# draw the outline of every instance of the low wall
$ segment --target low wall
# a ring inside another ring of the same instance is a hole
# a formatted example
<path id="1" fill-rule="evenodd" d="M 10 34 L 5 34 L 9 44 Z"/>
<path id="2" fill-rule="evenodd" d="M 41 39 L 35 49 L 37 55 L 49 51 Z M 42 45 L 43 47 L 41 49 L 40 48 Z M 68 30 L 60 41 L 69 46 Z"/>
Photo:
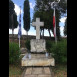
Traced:
<path id="1" fill-rule="evenodd" d="M 28 35 L 29 36 L 23 35 L 21 37 L 20 44 L 21 42 L 21 47 L 25 47 L 25 43 L 27 39 L 30 40 L 32 39 L 36 39 L 36 36 Z M 14 34 L 14 39 L 13 41 L 12 34 L 9 34 L 9 41 L 12 42 L 12 41 L 18 43 L 19 43 L 18 36 L 17 34 Z M 48 40 L 54 41 L 55 39 L 56 38 L 52 37 L 51 38 L 46 36 L 45 35 L 43 39 Z M 61 37 L 64 39 L 65 39 L 67 38 Z M 42 37 L 41 38 L 42 40 Z"/>
<path id="2" fill-rule="evenodd" d="M 21 38 L 21 40 L 26 40 L 27 39 L 31 40 L 32 39 L 36 39 L 36 36 L 28 35 L 29 36 L 25 35 L 22 35 Z M 50 37 L 46 36 L 45 35 L 43 39 L 48 40 L 50 40 Z M 16 34 L 14 34 L 14 39 L 18 39 L 18 35 Z M 12 39 L 12 34 L 9 34 L 9 39 Z M 54 37 L 51 37 L 51 40 L 54 40 Z M 43 38 L 41 37 L 40 37 L 41 39 Z"/>
<path id="3" fill-rule="evenodd" d="M 25 43 L 28 38 L 28 40 L 35 39 L 36 39 L 36 36 L 28 35 L 29 36 L 25 35 L 22 35 L 21 37 L 20 44 L 21 42 L 21 47 L 25 47 Z M 19 43 L 18 36 L 17 34 L 14 34 L 14 36 L 12 39 L 12 34 L 9 34 L 9 42 L 13 42 L 11 41 L 18 43 Z M 51 40 L 50 37 L 43 36 L 45 37 L 43 39 L 47 40 Z M 52 42 L 54 39 L 54 37 L 52 37 Z M 41 39 L 43 38 L 41 37 L 40 37 Z M 14 38 L 14 41 L 13 39 Z"/>

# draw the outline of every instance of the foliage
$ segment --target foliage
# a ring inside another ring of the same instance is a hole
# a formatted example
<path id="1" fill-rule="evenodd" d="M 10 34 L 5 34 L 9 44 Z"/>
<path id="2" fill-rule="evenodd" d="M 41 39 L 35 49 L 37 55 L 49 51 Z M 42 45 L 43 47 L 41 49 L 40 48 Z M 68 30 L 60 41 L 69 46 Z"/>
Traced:
<path id="1" fill-rule="evenodd" d="M 66 18 L 64 29 L 64 35 L 67 35 L 67 20 Z"/>
<path id="2" fill-rule="evenodd" d="M 62 63 L 64 63 L 62 64 L 67 63 L 67 42 L 65 38 L 64 40 L 58 41 L 57 44 L 55 42 L 47 41 L 45 42 L 47 42 L 46 45 L 46 46 L 50 46 L 48 47 L 47 48 L 48 52 L 52 53 L 53 54 L 55 55 L 51 55 L 55 58 L 55 62 L 61 64 Z"/>
<path id="3" fill-rule="evenodd" d="M 49 40 L 46 40 L 46 50 L 50 53 L 51 53 L 51 49 L 53 45 L 54 42 Z"/>
<path id="4" fill-rule="evenodd" d="M 23 17 L 24 23 L 24 29 L 28 32 L 30 28 L 30 11 L 29 0 L 25 0 L 24 3 L 24 13 Z"/>
<path id="5" fill-rule="evenodd" d="M 14 28 L 17 28 L 18 24 L 17 17 L 16 13 L 13 14 L 13 19 L 14 23 L 12 24 L 14 24 Z"/>
<path id="6" fill-rule="evenodd" d="M 11 16 L 14 12 L 14 6 L 15 8 L 13 1 L 9 0 L 9 15 Z"/>
<path id="7" fill-rule="evenodd" d="M 9 26 L 10 30 L 12 26 L 12 19 L 10 15 L 9 16 Z"/>
<path id="8" fill-rule="evenodd" d="M 26 40 L 25 44 L 26 48 L 30 51 L 30 40 Z"/>
<path id="9" fill-rule="evenodd" d="M 13 77 L 13 74 L 14 75 L 17 77 L 19 76 L 16 76 L 17 75 L 21 75 L 23 71 L 23 69 L 22 71 L 20 67 L 22 66 L 9 65 L 9 76 Z"/>
<path id="10" fill-rule="evenodd" d="M 11 30 L 13 22 L 12 21 L 12 15 L 14 12 L 14 6 L 15 8 L 13 1 L 9 0 L 9 27 Z"/>
<path id="11" fill-rule="evenodd" d="M 18 24 L 17 17 L 17 15 L 14 10 L 15 6 L 13 2 L 14 1 L 9 0 L 9 28 L 12 29 L 13 32 L 14 28 L 17 28 Z"/>
<path id="12" fill-rule="evenodd" d="M 52 69 L 55 74 L 55 76 L 53 77 L 67 77 L 67 65 L 57 64 L 56 63 L 55 67 L 52 67 Z"/>
<path id="13" fill-rule="evenodd" d="M 9 64 L 16 64 L 18 62 L 20 54 L 19 47 L 19 45 L 17 43 L 9 42 Z"/>
<path id="14" fill-rule="evenodd" d="M 13 22 L 12 20 L 12 16 L 9 16 L 9 28 L 12 29 L 12 25 L 13 23 L 13 28 L 17 28 L 18 24 L 17 17 L 16 13 L 13 13 Z"/>
<path id="15" fill-rule="evenodd" d="M 63 14 L 65 14 L 67 9 L 67 0 L 60 0 L 59 5 L 60 12 Z"/>

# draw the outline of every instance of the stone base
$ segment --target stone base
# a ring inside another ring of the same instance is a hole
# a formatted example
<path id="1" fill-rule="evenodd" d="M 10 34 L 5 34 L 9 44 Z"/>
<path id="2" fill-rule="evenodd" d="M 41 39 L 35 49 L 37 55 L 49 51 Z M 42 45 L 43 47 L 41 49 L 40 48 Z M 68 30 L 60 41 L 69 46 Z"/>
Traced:
<path id="1" fill-rule="evenodd" d="M 33 39 L 30 41 L 31 51 L 32 52 L 45 52 L 46 50 L 46 44 L 44 43 L 46 43 L 44 39 Z"/>
<path id="2" fill-rule="evenodd" d="M 54 58 L 48 57 L 47 59 L 45 55 L 46 54 L 31 54 L 31 58 L 30 60 L 27 56 L 26 58 L 26 54 L 22 59 L 21 64 L 21 66 L 55 66 L 55 62 Z"/>
<path id="3" fill-rule="evenodd" d="M 24 77 L 52 77 L 51 72 L 49 67 L 27 67 L 26 71 L 25 69 Z"/>

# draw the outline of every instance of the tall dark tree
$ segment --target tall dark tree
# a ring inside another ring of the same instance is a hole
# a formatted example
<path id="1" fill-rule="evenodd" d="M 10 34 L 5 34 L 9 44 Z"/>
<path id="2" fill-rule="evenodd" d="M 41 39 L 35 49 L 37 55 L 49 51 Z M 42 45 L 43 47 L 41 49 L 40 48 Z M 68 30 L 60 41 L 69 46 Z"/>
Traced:
<path id="1" fill-rule="evenodd" d="M 28 36 L 28 32 L 30 28 L 30 11 L 29 0 L 25 0 L 24 3 L 24 13 L 23 17 L 24 23 L 24 28 L 26 31 Z"/>
<path id="2" fill-rule="evenodd" d="M 13 2 L 10 0 L 9 1 L 9 28 L 12 29 L 12 34 L 14 34 L 14 28 L 17 28 L 18 25 L 17 16 L 14 10 L 15 7 Z"/>
<path id="3" fill-rule="evenodd" d="M 15 7 L 13 1 L 9 0 L 9 28 L 12 29 L 12 35 L 13 33 L 13 19 L 14 7 Z"/>
<path id="4" fill-rule="evenodd" d="M 9 0 L 9 16 L 11 16 L 14 12 L 14 6 L 15 8 L 13 1 Z"/>
<path id="5" fill-rule="evenodd" d="M 18 24 L 17 17 L 16 13 L 14 13 L 10 16 L 9 17 L 9 29 L 12 29 L 12 34 L 14 34 L 14 28 L 17 28 Z"/>
<path id="6" fill-rule="evenodd" d="M 66 18 L 64 29 L 64 34 L 66 37 L 67 33 L 67 20 Z"/>

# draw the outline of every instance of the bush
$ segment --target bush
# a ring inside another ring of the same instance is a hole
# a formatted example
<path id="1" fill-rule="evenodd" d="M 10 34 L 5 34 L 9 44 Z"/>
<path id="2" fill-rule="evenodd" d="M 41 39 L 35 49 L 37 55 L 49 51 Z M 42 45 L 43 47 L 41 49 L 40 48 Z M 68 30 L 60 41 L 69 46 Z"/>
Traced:
<path id="1" fill-rule="evenodd" d="M 47 41 L 46 45 L 47 44 L 48 45 L 49 44 L 50 45 L 52 46 L 49 46 L 49 49 L 48 48 L 47 46 L 47 50 L 48 50 L 50 50 L 48 52 L 55 54 L 52 56 L 55 58 L 55 62 L 61 64 L 66 64 L 67 62 L 67 41 L 65 40 L 60 40 L 62 41 L 58 41 L 57 44 L 54 42 L 49 41 L 51 42 Z M 53 43 L 51 44 L 48 43 Z"/>
<path id="2" fill-rule="evenodd" d="M 25 44 L 26 48 L 30 51 L 30 40 L 26 40 Z"/>
<path id="3" fill-rule="evenodd" d="M 46 43 L 46 50 L 50 53 L 51 53 L 51 49 L 54 42 L 53 42 L 49 40 L 47 40 Z"/>
<path id="4" fill-rule="evenodd" d="M 9 42 L 9 64 L 13 64 L 17 63 L 17 62 L 19 59 L 20 54 L 19 49 L 19 45 L 17 43 Z"/>

